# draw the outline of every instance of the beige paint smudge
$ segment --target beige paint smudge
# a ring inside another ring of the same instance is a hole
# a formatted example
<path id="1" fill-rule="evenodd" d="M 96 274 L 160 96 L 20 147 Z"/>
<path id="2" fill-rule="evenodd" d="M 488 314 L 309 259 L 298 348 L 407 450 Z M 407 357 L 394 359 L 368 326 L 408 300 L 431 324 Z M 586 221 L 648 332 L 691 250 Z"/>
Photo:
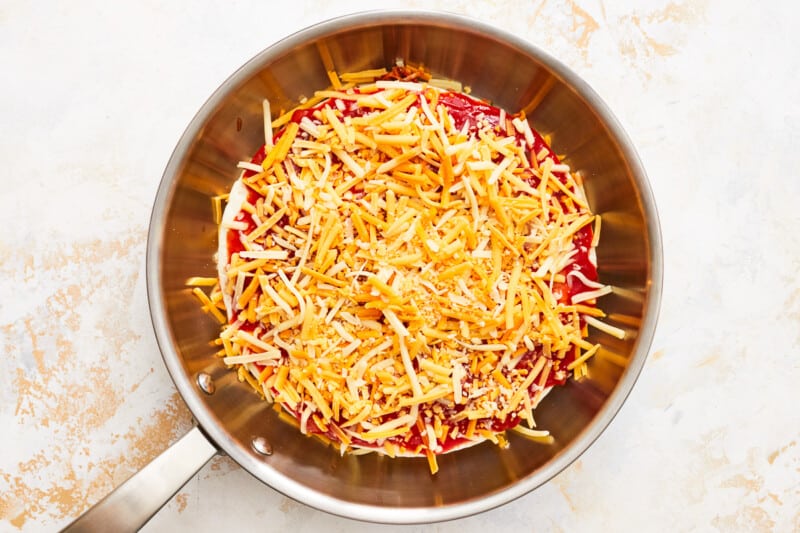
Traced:
<path id="1" fill-rule="evenodd" d="M 570 495 L 570 491 L 574 477 L 575 476 L 579 476 L 583 469 L 583 465 L 582 460 L 579 459 L 572 464 L 569 468 L 551 481 L 557 488 L 572 512 L 577 513 L 579 508 Z"/>
<path id="2" fill-rule="evenodd" d="M 788 318 L 792 319 L 796 322 L 800 323 L 800 286 L 799 288 L 795 288 L 787 298 L 783 307 Z M 793 341 L 793 348 L 800 348 L 800 332 L 798 332 Z M 795 280 L 787 280 L 787 284 L 792 282 Z"/>
<path id="3" fill-rule="evenodd" d="M 735 465 L 737 472 L 727 476 L 718 483 L 719 489 L 736 491 L 729 496 L 736 499 L 738 504 L 733 512 L 717 514 L 711 521 L 711 525 L 721 531 L 743 530 L 750 531 L 772 531 L 776 529 L 776 519 L 781 519 L 781 509 L 783 502 L 778 494 L 765 489 L 767 485 L 766 480 L 773 468 L 783 468 L 783 465 L 774 465 L 775 461 L 779 455 L 795 445 L 795 440 L 769 456 L 765 465 L 763 454 L 756 447 L 748 450 L 745 462 Z"/>
<path id="4" fill-rule="evenodd" d="M 636 31 L 631 32 L 630 38 L 619 43 L 620 50 L 623 54 L 637 60 L 640 56 L 648 57 L 653 55 L 666 56 L 676 54 L 676 49 L 671 45 L 658 41 L 647 33 L 640 16 L 634 14 L 620 18 L 620 22 L 631 25 Z M 637 42 L 637 36 L 643 46 L 639 46 Z"/>
<path id="5" fill-rule="evenodd" d="M 763 476 L 756 474 L 752 475 L 752 477 L 748 477 L 742 474 L 736 474 L 723 482 L 720 486 L 726 488 L 744 488 L 747 494 L 754 493 L 758 493 L 763 486 L 764 482 Z"/>
<path id="6" fill-rule="evenodd" d="M 707 2 L 703 0 L 692 0 L 681 2 L 672 2 L 663 8 L 651 11 L 636 11 L 618 18 L 615 23 L 620 37 L 617 42 L 618 50 L 632 67 L 636 67 L 646 80 L 652 77 L 648 65 L 655 59 L 676 54 L 685 43 L 687 27 L 699 23 L 704 19 Z"/>
<path id="7" fill-rule="evenodd" d="M 15 467 L 7 454 L 0 470 L 0 520 L 15 528 L 46 519 L 59 521 L 76 516 L 166 448 L 180 431 L 190 428 L 190 416 L 176 392 L 146 419 L 140 418 L 122 434 L 103 436 L 103 428 L 154 370 L 149 369 L 132 378 L 129 370 L 136 367 L 125 359 L 137 355 L 130 352 L 139 340 L 136 330 L 128 323 L 127 310 L 132 308 L 147 232 L 141 228 L 114 240 L 95 240 L 60 251 L 8 258 L 0 265 L 3 274 L 18 281 L 22 291 L 29 284 L 39 289 L 35 307 L 10 323 L 0 325 L 5 353 L 13 366 L 11 389 L 13 413 L 19 430 L 41 445 L 17 452 Z M 98 457 L 90 444 L 93 436 L 111 447 L 106 455 Z M 98 349 L 97 353 L 87 354 L 78 352 L 84 336 L 96 338 L 91 345 Z M 14 269 L 23 264 L 22 272 Z M 40 288 L 54 287 L 49 292 Z"/>
<path id="8" fill-rule="evenodd" d="M 727 435 L 725 429 L 715 429 L 700 435 L 697 441 L 689 444 L 687 457 L 689 462 L 689 471 L 699 473 L 696 475 L 687 477 L 683 483 L 682 490 L 688 501 L 702 501 L 708 494 L 710 480 L 713 476 L 729 467 L 731 461 L 725 453 L 723 445 Z"/>
<path id="9" fill-rule="evenodd" d="M 585 9 L 574 0 L 552 3 L 547 0 L 542 0 L 528 18 L 528 25 L 537 39 L 542 39 L 551 44 L 556 44 L 557 37 L 572 44 L 581 55 L 584 61 L 588 64 L 588 53 L 593 35 L 600 27 L 598 21 Z"/>
<path id="10" fill-rule="evenodd" d="M 788 297 L 784 305 L 785 308 L 790 310 L 791 314 L 789 316 L 796 319 L 800 319 L 800 288 L 795 288 L 792 292 Z"/>
<path id="11" fill-rule="evenodd" d="M 718 351 L 714 351 L 713 353 L 695 365 L 698 368 L 712 366 L 719 361 L 721 357 L 721 353 Z"/>
<path id="12" fill-rule="evenodd" d="M 289 498 L 283 497 L 279 506 L 279 510 L 283 513 L 293 513 L 297 511 L 300 507 L 299 503 Z"/>
<path id="13" fill-rule="evenodd" d="M 32 422 L 48 427 L 53 423 L 63 426 L 71 433 L 79 429 L 86 431 L 96 429 L 112 416 L 126 397 L 117 387 L 113 369 L 104 353 L 87 359 L 95 361 L 74 374 L 80 375 L 80 381 L 73 382 L 73 372 L 80 359 L 73 346 L 79 334 L 82 314 L 92 302 L 98 302 L 97 293 L 101 286 L 135 287 L 138 271 L 117 273 L 113 276 L 105 271 L 103 258 L 115 253 L 127 258 L 135 246 L 143 244 L 143 234 L 119 240 L 108 242 L 95 241 L 86 246 L 78 247 L 70 254 L 48 254 L 38 267 L 41 274 L 68 265 L 86 266 L 91 282 L 81 285 L 71 283 L 55 290 L 46 301 L 44 309 L 38 309 L 20 320 L 24 326 L 24 336 L 29 339 L 32 355 L 36 363 L 36 373 L 17 368 L 14 382 L 17 393 L 15 414 L 20 422 Z M 96 325 L 110 353 L 120 353 L 124 345 L 139 338 L 135 331 L 126 326 L 124 321 L 108 315 Z M 131 307 L 132 293 L 128 291 L 117 291 L 113 296 L 113 304 L 120 311 Z M 46 351 L 41 345 L 51 338 L 56 349 Z"/>
<path id="14" fill-rule="evenodd" d="M 578 510 L 576 505 L 570 496 L 568 491 L 568 487 L 564 484 L 560 482 L 555 482 L 561 494 L 568 505 L 570 509 L 574 514 Z"/>
<path id="15" fill-rule="evenodd" d="M 217 455 L 210 461 L 208 470 L 202 479 L 208 479 L 214 477 L 220 477 L 239 469 L 239 465 L 226 455 Z"/>
<path id="16" fill-rule="evenodd" d="M 577 35 L 576 44 L 583 52 L 585 58 L 589 46 L 589 42 L 594 32 L 598 30 L 600 26 L 598 22 L 585 10 L 578 5 L 574 0 L 569 0 L 568 4 L 571 10 L 572 22 L 572 34 Z"/>
<path id="17" fill-rule="evenodd" d="M 712 525 L 720 531 L 752 531 L 769 532 L 775 530 L 775 522 L 763 508 L 758 506 L 745 506 L 733 514 L 721 516 L 717 515 L 712 521 Z"/>
<path id="18" fill-rule="evenodd" d="M 541 0 L 527 17 L 528 28 L 535 41 L 543 41 L 551 47 L 558 48 L 560 44 L 567 43 L 575 50 L 585 65 L 591 65 L 598 54 L 606 53 L 599 49 L 603 40 L 609 37 L 616 50 L 630 67 L 646 79 L 651 79 L 649 64 L 654 60 L 678 53 L 684 44 L 688 28 L 701 22 L 705 16 L 707 0 L 688 0 L 671 2 L 660 8 L 636 7 L 626 7 L 621 12 L 618 4 L 607 4 L 601 0 L 593 2 L 570 0 L 566 2 L 552 2 Z"/>
<path id="19" fill-rule="evenodd" d="M 768 455 L 767 459 L 769 464 L 772 465 L 780 455 L 784 453 L 788 450 L 796 445 L 796 441 L 791 441 L 790 443 L 774 451 Z"/>
<path id="20" fill-rule="evenodd" d="M 186 508 L 188 504 L 188 494 L 182 492 L 175 495 L 175 501 L 177 504 L 177 509 L 178 513 L 182 513 Z"/>
<path id="21" fill-rule="evenodd" d="M 95 463 L 90 459 L 85 472 L 77 472 L 72 464 L 76 457 L 90 458 L 89 450 L 74 451 L 70 445 L 78 436 L 68 439 L 64 446 L 58 445 L 52 447 L 46 452 L 40 451 L 27 462 L 19 463 L 17 476 L 0 472 L 0 479 L 4 488 L 0 497 L 0 519 L 6 519 L 16 527 L 21 527 L 27 520 L 47 515 L 56 520 L 77 516 L 123 481 L 134 471 L 141 468 L 172 443 L 179 428 L 186 425 L 186 412 L 176 392 L 164 408 L 155 412 L 147 423 L 140 419 L 141 425 L 132 428 L 121 437 L 129 444 L 124 451 Z M 36 474 L 43 471 L 50 473 L 65 473 L 58 479 L 46 479 Z M 34 484 L 34 477 L 38 483 Z"/>

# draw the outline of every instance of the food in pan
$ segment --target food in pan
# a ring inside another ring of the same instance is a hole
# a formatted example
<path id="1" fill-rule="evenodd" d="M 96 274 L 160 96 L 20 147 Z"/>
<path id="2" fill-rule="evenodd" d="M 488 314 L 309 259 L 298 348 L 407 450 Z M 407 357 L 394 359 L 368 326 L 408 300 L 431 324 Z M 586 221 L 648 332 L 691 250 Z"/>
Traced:
<path id="1" fill-rule="evenodd" d="M 424 71 L 400 65 L 392 69 L 331 76 L 333 86 L 273 121 L 265 102 L 265 144 L 250 161 L 239 163 L 243 175 L 233 184 L 220 219 L 217 283 L 209 298 L 199 287 L 194 291 L 223 324 L 218 342 L 223 359 L 304 433 L 318 436 L 346 451 L 376 451 L 392 456 L 426 456 L 434 474 L 437 455 L 488 440 L 504 446 L 508 429 L 533 438 L 548 439 L 547 431 L 535 429 L 534 409 L 552 387 L 587 373 L 586 362 L 600 347 L 587 341 L 587 324 L 619 336 L 624 333 L 603 323 L 595 300 L 611 290 L 598 282 L 595 254 L 601 219 L 590 211 L 579 174 L 571 171 L 521 114 L 512 114 L 462 92 L 457 83 L 432 80 Z"/>

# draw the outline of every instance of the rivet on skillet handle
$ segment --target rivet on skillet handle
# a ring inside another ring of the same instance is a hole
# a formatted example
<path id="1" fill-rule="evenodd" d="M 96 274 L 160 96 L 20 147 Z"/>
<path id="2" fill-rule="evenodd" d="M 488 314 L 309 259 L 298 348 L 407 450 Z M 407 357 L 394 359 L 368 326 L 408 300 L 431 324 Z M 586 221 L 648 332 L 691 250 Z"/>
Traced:
<path id="1" fill-rule="evenodd" d="M 209 374 L 205 372 L 200 372 L 197 376 L 196 380 L 199 387 L 202 391 L 208 395 L 214 394 L 215 390 L 215 385 L 213 379 Z"/>
<path id="2" fill-rule="evenodd" d="M 257 453 L 263 456 L 272 456 L 273 450 L 271 444 L 263 437 L 256 437 L 252 439 L 251 445 L 252 449 Z"/>
<path id="3" fill-rule="evenodd" d="M 61 533 L 91 533 L 99 531 L 127 532 L 137 531 L 190 479 L 217 453 L 217 448 L 202 432 L 198 427 L 195 427 L 151 462 L 65 528 Z"/>

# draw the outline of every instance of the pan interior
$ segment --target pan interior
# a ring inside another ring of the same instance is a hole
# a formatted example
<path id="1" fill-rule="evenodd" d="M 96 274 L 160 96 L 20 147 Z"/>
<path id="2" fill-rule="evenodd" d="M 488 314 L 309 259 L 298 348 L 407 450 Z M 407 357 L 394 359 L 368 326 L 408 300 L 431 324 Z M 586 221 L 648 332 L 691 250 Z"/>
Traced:
<path id="1" fill-rule="evenodd" d="M 323 510 L 362 519 L 386 522 L 416 522 L 453 518 L 488 509 L 527 492 L 553 476 L 581 454 L 611 420 L 629 392 L 644 361 L 652 337 L 660 288 L 660 243 L 656 215 L 645 176 L 634 151 L 618 124 L 590 89 L 566 69 L 533 46 L 459 16 L 394 13 L 354 15 L 305 30 L 262 52 L 236 73 L 207 101 L 180 141 L 167 168 L 155 204 L 148 248 L 148 289 L 156 334 L 170 373 L 199 424 L 213 441 L 248 471 L 281 492 Z M 289 110 L 299 99 L 329 85 L 327 67 L 342 72 L 390 66 L 399 58 L 425 66 L 437 76 L 459 80 L 475 94 L 511 111 L 525 110 L 534 126 L 543 134 L 551 134 L 554 151 L 567 155 L 566 162 L 582 172 L 591 206 L 603 218 L 602 237 L 598 250 L 601 280 L 624 289 L 604 298 L 601 304 L 616 325 L 627 329 L 627 339 L 619 340 L 594 331 L 590 340 L 602 342 L 605 348 L 591 361 L 589 377 L 553 391 L 537 409 L 537 423 L 555 435 L 555 445 L 538 444 L 512 434 L 508 450 L 488 443 L 440 457 L 440 473 L 430 476 L 426 459 L 391 459 L 375 455 L 341 457 L 339 453 L 278 419 L 276 412 L 230 372 L 214 354 L 219 325 L 204 313 L 184 283 L 191 276 L 216 276 L 217 234 L 210 197 L 226 193 L 237 176 L 236 162 L 249 159 L 263 142 L 262 98 L 268 98 L 274 110 Z M 194 382 L 199 372 L 209 372 L 217 385 L 214 395 L 203 395 Z M 252 451 L 251 442 L 255 436 L 266 437 L 275 453 L 265 458 Z"/>

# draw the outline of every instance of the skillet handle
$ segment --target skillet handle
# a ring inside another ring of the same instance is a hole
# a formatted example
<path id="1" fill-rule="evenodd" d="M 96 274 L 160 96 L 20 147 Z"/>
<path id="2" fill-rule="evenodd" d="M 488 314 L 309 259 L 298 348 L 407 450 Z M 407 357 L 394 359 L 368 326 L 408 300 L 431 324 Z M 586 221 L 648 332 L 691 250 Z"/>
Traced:
<path id="1" fill-rule="evenodd" d="M 152 461 L 66 527 L 63 531 L 67 533 L 107 531 L 121 532 L 138 530 L 192 477 L 219 451 L 197 427 L 195 427 Z"/>

